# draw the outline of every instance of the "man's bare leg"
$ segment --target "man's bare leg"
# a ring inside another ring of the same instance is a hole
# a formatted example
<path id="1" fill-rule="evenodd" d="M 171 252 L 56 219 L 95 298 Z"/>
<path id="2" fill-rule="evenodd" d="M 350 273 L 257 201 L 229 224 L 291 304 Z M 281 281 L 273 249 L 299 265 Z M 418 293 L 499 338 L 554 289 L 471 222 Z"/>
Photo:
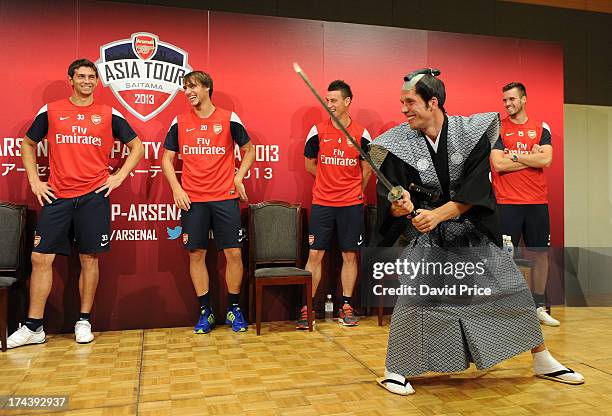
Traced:
<path id="1" fill-rule="evenodd" d="M 30 302 L 28 314 L 28 318 L 43 319 L 45 306 L 52 287 L 52 265 L 56 255 L 54 254 L 49 254 L 33 252 L 31 256 L 32 266 L 32 273 L 30 279 Z"/>
<path id="2" fill-rule="evenodd" d="M 190 273 L 191 278 L 196 294 L 199 297 L 209 292 L 209 277 L 205 261 L 206 253 L 206 249 L 195 249 L 189 251 Z"/>
<path id="3" fill-rule="evenodd" d="M 45 342 L 46 338 L 43 328 L 43 319 L 46 302 L 50 293 L 52 285 L 52 265 L 56 254 L 49 254 L 33 252 L 31 256 L 32 266 L 32 272 L 30 280 L 30 301 L 27 320 L 25 324 L 7 338 L 7 348 L 14 348 L 25 345 L 32 344 L 39 344 Z"/>
<path id="4" fill-rule="evenodd" d="M 226 281 L 229 294 L 240 294 L 241 286 L 243 275 L 243 266 L 240 248 L 229 248 L 223 250 L 226 258 Z"/>
<path id="5" fill-rule="evenodd" d="M 321 279 L 322 261 L 324 257 L 325 250 L 311 250 L 309 251 L 309 255 L 305 270 L 310 271 L 312 275 L 312 295 L 314 299 L 317 289 Z"/>
<path id="6" fill-rule="evenodd" d="M 98 256 L 94 254 L 80 254 L 80 258 L 81 270 L 79 280 L 80 306 L 80 313 L 90 313 L 92 308 L 99 280 L 99 271 Z"/>
<path id="7" fill-rule="evenodd" d="M 346 252 L 342 252 L 343 263 L 341 271 L 341 277 L 343 293 L 343 297 L 351 297 L 355 286 L 358 272 L 357 257 L 357 253 L 352 251 L 348 251 Z"/>
<path id="8" fill-rule="evenodd" d="M 81 266 L 81 270 L 79 278 L 80 308 L 80 313 L 79 318 L 75 325 L 75 338 L 77 343 L 84 344 L 93 341 L 94 336 L 91 330 L 90 315 L 94 300 L 99 280 L 99 267 L 97 254 L 87 254 L 81 253 L 79 256 Z"/>
<path id="9" fill-rule="evenodd" d="M 549 315 L 546 310 L 545 292 L 548 278 L 548 268 L 549 264 L 548 257 L 548 251 L 525 250 L 525 256 L 533 262 L 533 285 L 531 288 L 536 306 L 538 318 L 542 324 L 549 326 L 559 326 L 560 322 Z"/>
<path id="10" fill-rule="evenodd" d="M 322 272 L 322 262 L 325 254 L 325 250 L 318 250 L 310 249 L 309 255 L 305 270 L 311 272 L 312 278 L 312 299 L 314 300 L 317 290 L 321 280 Z M 296 327 L 298 329 L 309 329 L 307 305 L 305 303 L 301 308 Z M 309 312 L 314 315 L 314 310 Z"/>
<path id="11" fill-rule="evenodd" d="M 228 289 L 228 311 L 226 317 L 226 324 L 231 324 L 233 332 L 244 332 L 248 329 L 248 325 L 239 306 L 240 293 L 243 274 L 243 266 L 241 252 L 241 248 L 226 248 L 224 252 L 226 259 L 226 281 Z"/>
<path id="12" fill-rule="evenodd" d="M 339 322 L 346 326 L 355 326 L 358 324 L 358 320 L 351 305 L 351 298 L 356 282 L 358 272 L 357 253 L 353 251 L 342 252 L 343 263 L 341 273 L 341 277 L 343 292 L 343 297 L 339 312 Z"/>

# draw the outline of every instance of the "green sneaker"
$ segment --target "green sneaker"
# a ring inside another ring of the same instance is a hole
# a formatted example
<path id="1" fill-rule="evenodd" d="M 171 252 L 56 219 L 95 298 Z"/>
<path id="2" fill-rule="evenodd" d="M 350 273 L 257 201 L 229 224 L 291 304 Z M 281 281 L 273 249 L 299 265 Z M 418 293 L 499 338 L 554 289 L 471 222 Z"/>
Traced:
<path id="1" fill-rule="evenodd" d="M 196 334 L 205 334 L 211 332 L 215 325 L 215 318 L 212 309 L 209 307 L 201 309 L 200 316 L 198 322 L 193 329 Z"/>
<path id="2" fill-rule="evenodd" d="M 239 306 L 233 306 L 228 309 L 226 320 L 226 324 L 231 324 L 233 332 L 244 332 L 248 330 L 248 325 L 242 314 L 241 310 Z"/>

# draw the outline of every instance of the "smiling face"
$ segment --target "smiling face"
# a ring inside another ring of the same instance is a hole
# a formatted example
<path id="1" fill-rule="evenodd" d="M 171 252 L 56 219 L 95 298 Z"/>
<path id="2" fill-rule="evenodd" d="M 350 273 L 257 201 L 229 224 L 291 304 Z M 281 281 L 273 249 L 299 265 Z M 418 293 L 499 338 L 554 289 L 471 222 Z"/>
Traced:
<path id="1" fill-rule="evenodd" d="M 184 92 L 191 105 L 194 107 L 198 107 L 204 103 L 210 100 L 209 93 L 209 88 L 205 86 L 196 80 L 190 79 L 185 80 L 183 88 L 184 88 Z"/>
<path id="2" fill-rule="evenodd" d="M 510 117 L 516 117 L 524 113 L 525 109 L 525 105 L 527 100 L 527 96 L 521 94 L 518 88 L 514 88 L 503 92 L 503 101 L 504 107 Z"/>
<path id="3" fill-rule="evenodd" d="M 332 91 L 328 91 L 326 98 L 327 106 L 331 112 L 335 114 L 338 119 L 342 119 L 342 118 L 348 111 L 348 107 L 350 106 L 351 98 L 342 96 L 342 92 L 337 90 Z"/>
<path id="4" fill-rule="evenodd" d="M 437 108 L 437 98 L 433 97 L 427 104 L 418 93 L 417 95 L 415 88 L 408 90 L 401 90 L 400 100 L 402 104 L 402 112 L 406 117 L 411 129 L 416 130 L 426 130 L 434 121 L 434 109 Z"/>
<path id="5" fill-rule="evenodd" d="M 71 85 L 73 89 L 76 94 L 82 97 L 88 97 L 92 95 L 94 90 L 98 83 L 98 78 L 96 72 L 91 68 L 86 66 L 82 66 L 75 69 L 73 76 L 69 78 Z"/>

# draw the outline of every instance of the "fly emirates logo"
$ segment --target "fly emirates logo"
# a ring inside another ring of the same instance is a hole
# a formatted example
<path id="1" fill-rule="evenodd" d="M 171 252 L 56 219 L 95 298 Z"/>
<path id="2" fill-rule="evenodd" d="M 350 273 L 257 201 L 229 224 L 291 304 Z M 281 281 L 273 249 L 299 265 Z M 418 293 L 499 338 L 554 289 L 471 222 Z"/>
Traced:
<path id="1" fill-rule="evenodd" d="M 516 149 L 505 149 L 505 152 L 509 154 L 514 154 L 521 155 L 528 154 L 530 153 L 529 144 L 527 143 L 523 143 L 517 140 L 516 145 Z"/>
<path id="2" fill-rule="evenodd" d="M 56 133 L 55 137 L 57 144 L 78 144 L 87 145 L 102 146 L 102 140 L 100 137 L 89 135 L 87 134 L 88 128 L 79 126 L 72 126 L 72 134 L 68 134 Z"/>
<path id="3" fill-rule="evenodd" d="M 333 149 L 333 156 L 329 156 L 322 154 L 320 156 L 320 162 L 321 164 L 341 166 L 357 166 L 358 161 L 357 158 L 351 157 L 345 157 L 345 151 L 338 149 Z"/>
<path id="4" fill-rule="evenodd" d="M 182 155 L 225 155 L 226 151 L 225 147 L 211 145 L 211 139 L 203 138 L 196 138 L 196 146 L 183 145 L 182 150 Z"/>

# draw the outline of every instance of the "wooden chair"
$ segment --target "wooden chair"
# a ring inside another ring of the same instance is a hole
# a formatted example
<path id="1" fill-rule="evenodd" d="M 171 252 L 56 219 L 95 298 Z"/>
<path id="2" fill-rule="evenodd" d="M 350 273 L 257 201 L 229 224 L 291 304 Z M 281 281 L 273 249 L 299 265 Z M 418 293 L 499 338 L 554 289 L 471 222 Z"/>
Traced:
<path id="1" fill-rule="evenodd" d="M 18 281 L 18 274 L 21 270 L 25 248 L 25 240 L 24 236 L 26 219 L 26 207 L 22 205 L 17 205 L 5 202 L 0 202 L 0 335 L 1 351 L 6 351 L 8 319 L 8 296 L 9 288 Z"/>
<path id="2" fill-rule="evenodd" d="M 261 203 L 249 206 L 249 302 L 251 322 L 254 315 L 256 322 L 256 333 L 260 336 L 263 301 L 263 287 L 274 285 L 301 285 L 305 286 L 309 323 L 309 331 L 312 331 L 312 274 L 302 268 L 302 225 L 301 208 L 299 204 L 291 204 L 281 201 L 266 201 Z M 257 268 L 261 265 L 275 266 L 271 267 Z"/>

